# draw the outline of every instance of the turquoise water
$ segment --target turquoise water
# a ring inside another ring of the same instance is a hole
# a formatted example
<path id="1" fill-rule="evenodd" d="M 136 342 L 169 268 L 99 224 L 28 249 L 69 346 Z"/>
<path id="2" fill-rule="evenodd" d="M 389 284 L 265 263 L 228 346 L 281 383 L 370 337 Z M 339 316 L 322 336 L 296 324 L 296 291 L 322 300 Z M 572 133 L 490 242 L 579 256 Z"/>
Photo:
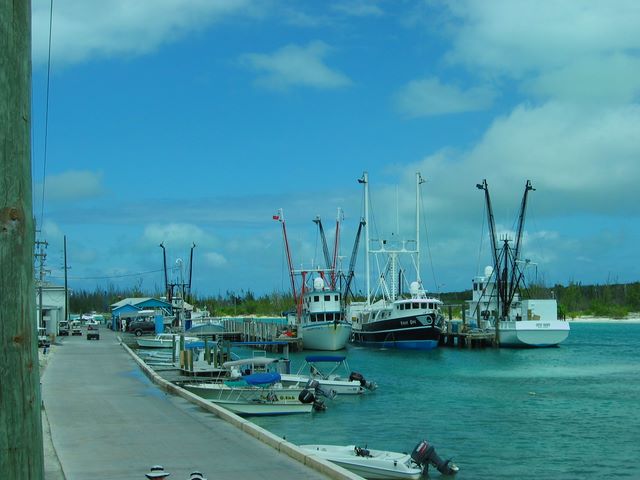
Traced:
<path id="1" fill-rule="evenodd" d="M 443 348 L 425 352 L 374 350 L 350 346 L 347 353 L 351 369 L 378 383 L 378 390 L 371 394 L 327 400 L 328 411 L 320 413 L 283 417 L 252 417 L 253 422 L 294 443 L 354 444 L 376 449 L 411 451 L 421 438 L 429 439 L 443 458 L 451 457 L 460 467 L 459 479 L 579 479 L 640 478 L 640 324 L 574 324 L 568 340 L 558 348 L 521 350 L 466 350 Z M 291 355 L 294 370 L 309 351 Z M 430 477 L 440 477 L 432 469 Z"/>

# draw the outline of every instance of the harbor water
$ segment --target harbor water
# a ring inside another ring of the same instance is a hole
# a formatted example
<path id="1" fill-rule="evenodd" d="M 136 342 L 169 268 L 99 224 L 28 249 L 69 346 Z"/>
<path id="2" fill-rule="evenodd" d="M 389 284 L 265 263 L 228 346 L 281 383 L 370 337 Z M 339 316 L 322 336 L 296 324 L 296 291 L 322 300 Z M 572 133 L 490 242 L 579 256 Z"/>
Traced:
<path id="1" fill-rule="evenodd" d="M 569 339 L 558 348 L 515 350 L 441 348 L 426 352 L 375 350 L 350 346 L 345 352 L 351 369 L 378 383 L 376 392 L 358 396 L 344 396 L 326 401 L 328 408 L 326 412 L 280 417 L 252 417 L 251 421 L 296 444 L 320 443 L 365 446 L 376 449 L 410 452 L 420 439 L 428 439 L 442 458 L 451 458 L 460 468 L 459 479 L 578 479 L 640 478 L 640 324 L 573 323 Z M 297 369 L 307 352 L 291 354 L 292 370 Z M 430 478 L 441 476 L 435 469 L 430 469 Z"/>

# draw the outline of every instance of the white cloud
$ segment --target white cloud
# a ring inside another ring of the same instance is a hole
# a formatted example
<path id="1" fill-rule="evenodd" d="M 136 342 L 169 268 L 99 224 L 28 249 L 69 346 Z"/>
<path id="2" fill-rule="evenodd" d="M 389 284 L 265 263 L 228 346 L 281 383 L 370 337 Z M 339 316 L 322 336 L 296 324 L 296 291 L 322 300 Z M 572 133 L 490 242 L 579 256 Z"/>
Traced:
<path id="1" fill-rule="evenodd" d="M 154 244 L 159 244 L 164 242 L 166 248 L 183 248 L 190 247 L 192 243 L 208 245 L 211 240 L 205 232 L 199 227 L 195 225 L 184 223 L 168 223 L 166 224 L 151 224 L 146 226 L 143 234 L 143 238 L 146 242 Z"/>
<path id="2" fill-rule="evenodd" d="M 204 254 L 204 258 L 207 265 L 213 267 L 220 267 L 225 266 L 228 262 L 226 258 L 222 254 L 215 252 L 207 252 Z"/>
<path id="3" fill-rule="evenodd" d="M 511 79 L 521 82 L 525 92 L 544 98 L 584 103 L 622 102 L 632 100 L 640 91 L 638 50 L 640 46 L 640 36 L 637 32 L 640 21 L 640 3 L 634 0 L 621 0 L 612 4 L 598 1 L 564 2 L 545 0 L 537 2 L 502 0 L 488 2 L 479 0 L 448 3 L 449 20 L 443 29 L 452 35 L 452 47 L 445 57 L 451 66 L 465 66 L 472 74 L 482 77 Z"/>
<path id="4" fill-rule="evenodd" d="M 45 183 L 45 200 L 52 201 L 70 201 L 87 199 L 101 196 L 106 192 L 102 184 L 103 172 L 83 171 L 69 171 L 60 174 L 47 176 Z M 42 190 L 42 183 L 34 185 L 34 193 L 39 195 Z"/>
<path id="5" fill-rule="evenodd" d="M 460 2 L 449 2 L 449 9 L 454 18 L 450 26 L 454 29 L 453 48 L 449 55 L 450 61 L 464 64 L 472 68 L 478 67 L 496 72 L 503 72 L 517 77 L 527 72 L 561 67 L 572 62 L 577 57 L 598 55 L 637 50 L 640 46 L 640 35 L 636 32 L 640 19 L 640 3 L 634 0 L 619 0 L 613 4 L 596 0 L 577 2 L 559 2 L 552 0 L 544 0 L 536 2 L 505 0 L 486 1 L 482 0 L 469 0 Z"/>
<path id="6" fill-rule="evenodd" d="M 172 42 L 191 31 L 197 30 L 235 14 L 252 14 L 253 0 L 88 0 L 80 2 L 72 0 L 55 0 L 54 5 L 52 35 L 52 61 L 61 64 L 77 63 L 96 57 L 109 57 L 119 55 L 140 55 L 154 50 L 164 43 Z M 32 16 L 33 56 L 34 64 L 45 64 L 47 59 L 49 30 L 49 1 L 34 2 Z"/>
<path id="7" fill-rule="evenodd" d="M 618 215 L 624 212 L 640 213 L 635 182 L 640 176 L 640 144 L 637 140 L 637 133 L 640 129 L 640 107 L 636 105 L 626 107 L 587 109 L 565 104 L 550 103 L 540 107 L 518 106 L 510 115 L 496 119 L 476 146 L 468 152 L 443 151 L 426 159 L 417 167 L 425 176 L 445 180 L 432 183 L 428 190 L 442 217 L 465 215 L 465 206 L 480 203 L 473 186 L 484 178 L 488 180 L 492 194 L 497 196 L 499 202 L 511 206 L 516 195 L 520 196 L 526 179 L 530 179 L 538 190 L 534 195 L 538 210 L 549 216 L 568 214 L 572 215 L 602 213 Z M 438 204 L 440 198 L 447 198 L 449 203 Z M 461 179 L 467 179 L 467 184 L 462 184 Z"/>
<path id="8" fill-rule="evenodd" d="M 628 55 L 616 54 L 609 56 L 580 58 L 559 68 L 546 71 L 528 81 L 524 81 L 524 90 L 538 97 L 557 99 L 574 103 L 593 104 L 622 104 L 630 102 L 637 98 L 640 92 L 640 59 Z"/>
<path id="9" fill-rule="evenodd" d="M 279 49 L 271 54 L 264 54 L 252 53 L 243 55 L 240 60 L 245 65 L 261 74 L 256 80 L 256 84 L 268 89 L 283 90 L 296 86 L 302 86 L 325 89 L 345 87 L 351 84 L 350 79 L 343 74 L 328 67 L 323 61 L 324 57 L 329 53 L 330 48 L 325 42 L 315 41 L 306 46 L 288 45 Z"/>
<path id="10" fill-rule="evenodd" d="M 411 117 L 447 114 L 483 110 L 491 106 L 496 95 L 495 91 L 488 87 L 475 87 L 464 91 L 454 85 L 443 85 L 435 76 L 425 79 L 411 81 L 397 92 L 394 99 L 396 107 L 400 112 Z"/>

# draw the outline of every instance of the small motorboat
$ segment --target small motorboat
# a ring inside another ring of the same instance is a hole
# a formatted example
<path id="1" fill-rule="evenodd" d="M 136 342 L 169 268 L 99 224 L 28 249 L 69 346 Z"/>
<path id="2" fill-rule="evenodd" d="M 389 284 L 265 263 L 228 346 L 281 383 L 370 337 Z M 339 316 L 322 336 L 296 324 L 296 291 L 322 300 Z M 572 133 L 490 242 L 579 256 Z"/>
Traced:
<path id="1" fill-rule="evenodd" d="M 420 479 L 427 472 L 429 465 L 434 466 L 441 473 L 445 475 L 454 475 L 459 471 L 458 467 L 449 460 L 442 460 L 435 451 L 434 447 L 426 440 L 422 440 L 414 449 L 412 454 L 369 449 L 351 445 L 347 446 L 325 445 L 301 445 L 300 448 L 310 455 L 316 456 L 329 461 L 367 479 Z"/>
<path id="2" fill-rule="evenodd" d="M 367 391 L 371 391 L 377 389 L 377 384 L 366 380 L 360 373 L 351 371 L 351 373 L 345 356 L 325 355 L 312 355 L 305 357 L 305 361 L 296 374 L 281 374 L 283 385 L 304 385 L 312 380 L 316 380 L 322 388 L 328 391 L 333 391 L 337 394 L 341 395 L 350 394 L 361 394 Z"/>
<path id="3" fill-rule="evenodd" d="M 184 384 L 184 388 L 204 398 L 237 414 L 250 416 L 271 415 L 282 415 L 304 413 L 309 413 L 315 410 L 321 410 L 325 408 L 324 403 L 319 399 L 307 388 L 284 388 L 280 382 L 280 374 L 273 372 L 263 372 L 245 376 L 238 382 L 213 383 L 201 384 Z"/>

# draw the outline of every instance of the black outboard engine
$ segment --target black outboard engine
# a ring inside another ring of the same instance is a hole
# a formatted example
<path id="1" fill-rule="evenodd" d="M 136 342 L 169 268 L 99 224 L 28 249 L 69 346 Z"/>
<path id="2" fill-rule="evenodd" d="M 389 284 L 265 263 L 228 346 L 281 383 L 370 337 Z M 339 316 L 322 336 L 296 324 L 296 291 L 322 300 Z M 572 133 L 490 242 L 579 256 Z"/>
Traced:
<path id="1" fill-rule="evenodd" d="M 315 397 L 313 393 L 309 390 L 305 388 L 300 393 L 298 397 L 298 399 L 301 403 L 306 404 L 312 403 L 315 401 Z"/>
<path id="2" fill-rule="evenodd" d="M 454 475 L 460 470 L 456 465 L 452 463 L 450 459 L 445 461 L 435 452 L 435 448 L 426 440 L 419 442 L 411 453 L 411 457 L 414 462 L 423 467 L 423 471 L 425 474 L 428 470 L 429 465 L 434 466 L 441 474 L 448 475 Z"/>
<path id="3" fill-rule="evenodd" d="M 377 388 L 377 384 L 374 382 L 369 382 L 365 379 L 361 373 L 357 372 L 351 372 L 349 376 L 349 381 L 359 381 L 361 386 L 369 390 L 374 390 Z"/>
<path id="4" fill-rule="evenodd" d="M 326 406 L 323 401 L 315 396 L 309 389 L 305 388 L 299 393 L 298 399 L 301 403 L 306 404 L 313 404 L 314 411 L 322 411 L 326 410 Z"/>

